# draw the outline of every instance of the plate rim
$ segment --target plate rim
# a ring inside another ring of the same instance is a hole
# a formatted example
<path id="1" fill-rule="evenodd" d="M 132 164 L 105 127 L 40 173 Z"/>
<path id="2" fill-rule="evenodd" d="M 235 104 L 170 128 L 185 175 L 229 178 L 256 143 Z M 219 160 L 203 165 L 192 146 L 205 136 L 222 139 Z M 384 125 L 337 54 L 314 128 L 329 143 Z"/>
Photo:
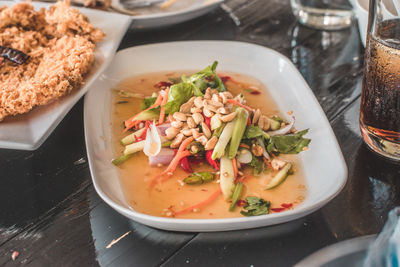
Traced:
<path id="1" fill-rule="evenodd" d="M 365 235 L 343 240 L 326 246 L 316 251 L 304 258 L 300 261 L 293 266 L 295 267 L 320 266 L 326 264 L 335 259 L 351 254 L 367 250 L 371 244 L 375 241 L 378 235 L 376 234 L 372 234 L 368 235 Z M 344 247 L 345 254 L 339 254 L 338 248 Z"/>
<path id="2" fill-rule="evenodd" d="M 237 45 L 258 47 L 258 49 L 264 49 L 273 54 L 283 59 L 298 76 L 302 81 L 309 96 L 313 99 L 323 118 L 323 122 L 329 126 L 328 129 L 332 138 L 333 143 L 337 149 L 338 160 L 341 164 L 338 169 L 338 172 L 343 172 L 338 176 L 340 180 L 336 188 L 329 195 L 318 202 L 314 203 L 310 203 L 307 207 L 300 206 L 295 209 L 286 211 L 281 213 L 275 213 L 262 216 L 257 216 L 251 217 L 251 222 L 256 222 L 265 220 L 266 216 L 270 218 L 277 218 L 277 222 L 263 225 L 274 225 L 295 220 L 305 216 L 324 206 L 341 192 L 347 181 L 348 177 L 348 169 L 338 142 L 331 126 L 322 108 L 314 94 L 301 74 L 291 61 L 284 55 L 273 49 L 256 44 L 238 41 L 212 40 L 192 40 L 190 41 L 180 41 L 156 43 L 148 44 L 126 48 L 119 51 L 114 58 L 115 61 L 119 54 L 129 53 L 133 50 L 139 49 L 145 47 L 155 47 L 172 45 L 177 44 L 183 44 L 190 45 L 190 43 L 207 43 L 211 45 L 226 44 L 237 44 Z M 92 181 L 96 191 L 103 200 L 117 211 L 130 219 L 134 220 L 147 225 L 161 229 L 172 230 L 186 232 L 195 231 L 200 232 L 226 231 L 230 230 L 256 228 L 264 226 L 249 227 L 218 229 L 219 230 L 207 229 L 203 230 L 183 229 L 178 230 L 174 227 L 164 226 L 160 227 L 153 224 L 148 224 L 148 221 L 155 221 L 159 224 L 190 225 L 194 227 L 199 224 L 205 224 L 236 223 L 249 222 L 249 217 L 243 217 L 212 219 L 196 219 L 172 218 L 160 217 L 141 213 L 132 209 L 129 209 L 121 206 L 108 197 L 106 193 L 102 191 L 94 176 L 93 157 L 91 149 L 89 146 L 90 142 L 87 140 L 89 128 L 88 121 L 89 112 L 87 106 L 88 100 L 91 94 L 90 93 L 85 97 L 84 112 L 85 141 Z M 128 214 L 134 215 L 137 218 L 133 219 Z"/>
<path id="3" fill-rule="evenodd" d="M 214 2 L 208 3 L 207 4 L 196 7 L 197 6 L 192 6 L 186 9 L 175 11 L 162 13 L 162 12 L 154 14 L 141 15 L 135 16 L 137 15 L 130 15 L 127 13 L 123 13 L 117 8 L 113 7 L 111 3 L 111 8 L 117 12 L 128 15 L 132 20 L 132 21 L 141 20 L 149 20 L 163 18 L 167 18 L 169 17 L 182 15 L 196 11 L 198 11 L 211 7 L 215 5 L 221 4 L 226 0 L 214 0 Z M 120 0 L 116 0 L 114 1 L 118 1 Z"/>
<path id="4" fill-rule="evenodd" d="M 36 150 L 42 145 L 61 122 L 77 102 L 89 91 L 91 86 L 106 69 L 110 64 L 114 58 L 118 47 L 126 33 L 131 22 L 130 16 L 118 13 L 109 12 L 82 7 L 71 6 L 72 8 L 77 9 L 86 16 L 90 16 L 90 14 L 100 14 L 120 18 L 120 24 L 118 27 L 122 33 L 115 42 L 110 41 L 112 44 L 110 51 L 111 51 L 110 55 L 105 59 L 97 71 L 93 74 L 92 78 L 89 82 L 85 83 L 79 88 L 77 88 L 73 99 L 69 100 L 65 109 L 63 109 L 59 116 L 54 120 L 38 139 L 32 139 L 32 142 L 22 142 L 6 140 L 0 140 L 0 149 L 10 149 L 32 151 Z M 51 3 L 36 2 L 29 3 L 33 6 L 35 10 L 48 7 L 54 4 Z M 9 7 L 18 3 L 15 1 L 6 0 L 4 1 L 0 1 L 0 6 L 5 6 Z M 49 103 L 43 106 L 55 105 L 54 103 Z M 26 120 L 26 123 L 30 123 L 32 120 Z M 28 113 L 18 114 L 17 116 L 23 115 Z M 65 96 L 69 96 L 70 94 Z"/>

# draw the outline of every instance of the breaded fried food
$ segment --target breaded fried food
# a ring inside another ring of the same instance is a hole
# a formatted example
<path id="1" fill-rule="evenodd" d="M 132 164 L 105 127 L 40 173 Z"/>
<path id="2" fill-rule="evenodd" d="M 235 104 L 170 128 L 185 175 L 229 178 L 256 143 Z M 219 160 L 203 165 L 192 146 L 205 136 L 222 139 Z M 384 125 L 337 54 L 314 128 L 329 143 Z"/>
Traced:
<path id="1" fill-rule="evenodd" d="M 43 105 L 55 100 L 81 86 L 85 75 L 90 69 L 94 61 L 94 51 L 97 43 L 104 39 L 104 33 L 90 24 L 88 18 L 75 9 L 70 8 L 68 2 L 59 2 L 45 10 L 35 11 L 29 3 L 19 3 L 10 8 L 4 7 L 0 9 L 0 46 L 8 47 L 19 50 L 31 57 L 26 63 L 19 65 L 5 59 L 0 60 L 0 122 L 7 116 L 26 113 L 36 106 Z"/>

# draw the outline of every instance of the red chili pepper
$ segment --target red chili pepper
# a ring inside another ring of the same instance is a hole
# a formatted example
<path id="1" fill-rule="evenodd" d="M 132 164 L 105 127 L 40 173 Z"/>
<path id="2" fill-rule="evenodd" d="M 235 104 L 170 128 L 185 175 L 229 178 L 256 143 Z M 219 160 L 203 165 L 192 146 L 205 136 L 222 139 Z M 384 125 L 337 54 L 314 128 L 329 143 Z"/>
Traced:
<path id="1" fill-rule="evenodd" d="M 223 83 L 225 83 L 232 78 L 229 76 L 219 76 Z"/>
<path id="2" fill-rule="evenodd" d="M 179 164 L 184 171 L 188 173 L 193 173 L 193 171 L 191 167 L 189 162 L 188 157 L 184 157 L 186 158 L 182 158 L 179 162 Z M 176 155 L 176 154 L 178 150 L 179 149 L 174 149 L 174 155 Z"/>
<path id="3" fill-rule="evenodd" d="M 186 158 L 182 158 L 179 163 L 181 167 L 185 172 L 189 173 L 193 173 L 193 171 L 188 160 L 188 157 L 184 157 Z"/>
<path id="4" fill-rule="evenodd" d="M 207 162 L 214 168 L 218 170 L 220 169 L 219 164 L 218 162 L 212 159 L 212 156 L 213 150 L 207 150 L 205 154 Z"/>
<path id="5" fill-rule="evenodd" d="M 151 121 L 147 120 L 145 123 L 145 128 L 143 132 L 140 136 L 136 138 L 136 142 L 142 141 L 146 139 L 147 133 L 147 131 L 151 123 Z"/>
<path id="6" fill-rule="evenodd" d="M 289 204 L 284 203 L 280 205 L 283 206 L 281 207 L 288 209 L 292 207 L 293 205 L 293 203 L 287 203 Z"/>
<path id="7" fill-rule="evenodd" d="M 249 93 L 253 95 L 257 95 L 261 94 L 261 92 L 253 90 L 254 91 L 252 91 Z"/>
<path id="8" fill-rule="evenodd" d="M 161 81 L 157 83 L 153 86 L 157 88 L 168 87 L 172 85 L 172 83 L 170 82 L 165 81 Z"/>
<path id="9" fill-rule="evenodd" d="M 209 128 L 211 129 L 211 118 L 210 117 L 206 117 L 203 112 L 202 115 L 204 119 L 204 121 Z"/>
<path id="10" fill-rule="evenodd" d="M 237 206 L 241 207 L 245 205 L 246 203 L 246 201 L 244 200 L 238 200 L 236 204 Z"/>
<path id="11" fill-rule="evenodd" d="M 190 164 L 195 164 L 197 165 L 203 162 L 204 162 L 204 158 L 199 156 L 192 156 L 188 157 L 188 159 Z"/>
<path id="12" fill-rule="evenodd" d="M 293 203 L 282 203 L 281 206 L 283 208 L 271 208 L 271 211 L 278 212 L 280 212 L 290 208 L 293 206 Z"/>
<path id="13" fill-rule="evenodd" d="M 271 208 L 271 211 L 276 212 L 280 212 L 285 210 L 287 208 Z"/>

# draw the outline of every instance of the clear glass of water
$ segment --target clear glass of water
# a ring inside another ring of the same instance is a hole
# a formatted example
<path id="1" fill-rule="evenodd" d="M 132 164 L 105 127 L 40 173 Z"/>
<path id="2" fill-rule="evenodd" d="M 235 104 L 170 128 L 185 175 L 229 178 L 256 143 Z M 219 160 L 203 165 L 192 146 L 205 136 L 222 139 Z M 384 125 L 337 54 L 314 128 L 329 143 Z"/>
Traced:
<path id="1" fill-rule="evenodd" d="M 301 24 L 314 28 L 318 29 L 327 30 L 338 30 L 343 29 L 348 27 L 352 24 L 352 20 L 354 16 L 353 8 L 351 3 L 347 0 L 290 0 L 291 5 L 293 13 L 298 19 Z M 352 2 L 354 0 L 349 0 Z"/>

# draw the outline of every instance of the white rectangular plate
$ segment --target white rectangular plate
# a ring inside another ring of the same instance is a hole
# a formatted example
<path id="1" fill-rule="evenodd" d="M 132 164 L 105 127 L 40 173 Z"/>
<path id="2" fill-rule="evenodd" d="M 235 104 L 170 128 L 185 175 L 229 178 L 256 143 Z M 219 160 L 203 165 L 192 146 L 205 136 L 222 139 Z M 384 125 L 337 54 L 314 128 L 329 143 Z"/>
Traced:
<path id="1" fill-rule="evenodd" d="M 307 215 L 325 204 L 341 191 L 347 179 L 347 169 L 335 137 L 328 121 L 312 92 L 296 68 L 287 58 L 271 49 L 247 43 L 224 41 L 191 41 L 156 44 L 134 47 L 118 52 L 110 66 L 101 78 L 94 84 L 95 88 L 86 95 L 84 108 L 85 135 L 90 168 L 95 188 L 104 201 L 119 212 L 129 218 L 147 225 L 162 229 L 180 231 L 223 231 L 258 227 L 276 224 L 292 220 Z M 111 90 L 116 83 L 131 76 L 154 72 L 185 70 L 199 70 L 212 63 L 215 59 L 219 61 L 218 70 L 222 72 L 227 71 L 250 75 L 262 82 L 268 89 L 281 111 L 293 111 L 296 116 L 296 125 L 298 129 L 311 128 L 307 137 L 312 139 L 309 149 L 299 155 L 303 165 L 309 195 L 301 205 L 292 210 L 262 216 L 222 219 L 180 219 L 151 216 L 137 212 L 128 205 L 122 192 L 116 167 L 111 164 L 113 153 L 111 138 Z"/>
<path id="2" fill-rule="evenodd" d="M 94 65 L 89 73 L 85 78 L 85 84 L 79 89 L 75 90 L 69 95 L 64 97 L 59 100 L 44 106 L 37 107 L 25 114 L 7 118 L 0 123 L 0 148 L 18 149 L 27 150 L 34 150 L 41 145 L 73 106 L 87 91 L 90 86 L 105 69 L 111 61 L 119 44 L 127 29 L 131 21 L 130 17 L 123 15 L 83 8 L 77 8 L 88 17 L 93 25 L 101 29 L 106 35 L 103 41 L 98 44 L 95 53 L 95 61 Z M 43 8 L 47 8 L 50 4 L 38 3 L 34 2 L 32 4 L 36 10 Z M 0 6 L 11 6 L 16 4 L 16 2 L 8 1 L 0 1 Z"/>

